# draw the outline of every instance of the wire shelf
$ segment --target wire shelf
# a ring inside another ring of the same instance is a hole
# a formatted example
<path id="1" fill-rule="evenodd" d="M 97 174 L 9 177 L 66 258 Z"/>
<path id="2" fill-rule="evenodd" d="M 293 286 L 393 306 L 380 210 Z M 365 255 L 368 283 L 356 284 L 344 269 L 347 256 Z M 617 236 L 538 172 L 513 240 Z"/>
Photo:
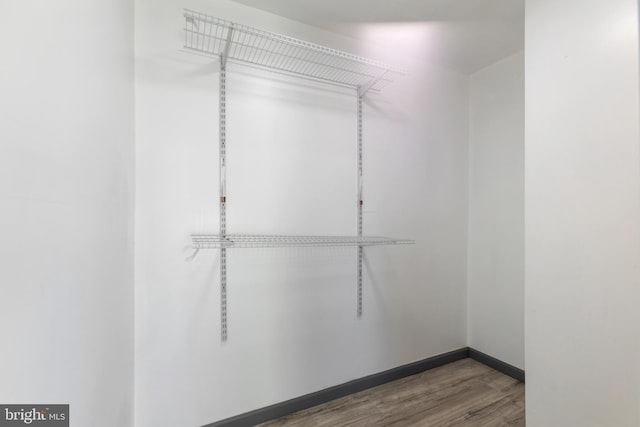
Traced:
<path id="1" fill-rule="evenodd" d="M 326 47 L 199 13 L 185 9 L 185 35 L 184 44 L 185 48 L 212 55 L 220 55 L 224 58 L 256 66 L 342 85 L 358 88 L 361 96 L 369 90 L 378 91 L 393 81 L 394 77 L 406 73 L 383 63 Z"/>
<path id="2" fill-rule="evenodd" d="M 252 248 L 275 247 L 322 247 L 345 246 L 366 246 L 383 245 L 414 244 L 415 240 L 402 239 L 374 236 L 306 236 L 284 235 L 246 235 L 238 234 L 222 236 L 209 234 L 192 234 L 193 248 L 197 250 L 204 249 L 229 248 Z"/>

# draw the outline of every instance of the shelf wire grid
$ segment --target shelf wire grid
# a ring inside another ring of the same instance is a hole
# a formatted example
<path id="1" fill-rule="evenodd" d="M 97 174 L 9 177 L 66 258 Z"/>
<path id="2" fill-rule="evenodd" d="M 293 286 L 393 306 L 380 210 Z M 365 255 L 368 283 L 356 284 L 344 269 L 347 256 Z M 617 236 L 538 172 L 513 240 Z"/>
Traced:
<path id="1" fill-rule="evenodd" d="M 193 248 L 197 250 L 223 248 L 227 249 L 236 248 L 292 247 L 322 247 L 345 246 L 366 246 L 383 245 L 414 244 L 415 240 L 393 238 L 376 236 L 308 236 L 286 235 L 253 235 L 235 234 L 223 236 L 210 234 L 192 234 L 192 240 Z"/>
<path id="2" fill-rule="evenodd" d="M 370 90 L 379 91 L 393 81 L 394 77 L 407 73 L 396 68 L 383 63 L 319 45 L 244 25 L 185 9 L 184 47 L 188 49 L 212 55 L 225 55 L 227 59 L 264 68 L 347 86 L 360 88 L 364 92 Z"/>

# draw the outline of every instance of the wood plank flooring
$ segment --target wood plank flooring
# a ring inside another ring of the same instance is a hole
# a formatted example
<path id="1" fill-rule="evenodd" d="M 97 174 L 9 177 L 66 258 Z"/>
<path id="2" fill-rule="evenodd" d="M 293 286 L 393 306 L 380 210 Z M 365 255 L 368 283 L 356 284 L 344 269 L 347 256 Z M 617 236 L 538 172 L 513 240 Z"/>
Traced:
<path id="1" fill-rule="evenodd" d="M 524 384 L 471 359 L 467 358 L 426 372 L 382 385 L 259 425 L 262 427 L 283 426 L 327 427 L 348 426 L 418 426 L 422 427 L 451 426 L 525 426 Z"/>

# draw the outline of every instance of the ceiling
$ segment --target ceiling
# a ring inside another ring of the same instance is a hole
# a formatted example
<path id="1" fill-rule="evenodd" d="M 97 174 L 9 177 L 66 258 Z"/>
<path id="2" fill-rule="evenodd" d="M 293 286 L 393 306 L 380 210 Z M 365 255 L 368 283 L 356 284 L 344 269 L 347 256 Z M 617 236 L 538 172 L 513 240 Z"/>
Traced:
<path id="1" fill-rule="evenodd" d="M 298 21 L 373 43 L 395 48 L 392 44 L 406 42 L 410 32 L 414 37 L 423 39 L 423 44 L 428 44 L 427 38 L 432 40 L 427 59 L 469 74 L 524 48 L 524 0 L 233 0 L 240 3 Z"/>

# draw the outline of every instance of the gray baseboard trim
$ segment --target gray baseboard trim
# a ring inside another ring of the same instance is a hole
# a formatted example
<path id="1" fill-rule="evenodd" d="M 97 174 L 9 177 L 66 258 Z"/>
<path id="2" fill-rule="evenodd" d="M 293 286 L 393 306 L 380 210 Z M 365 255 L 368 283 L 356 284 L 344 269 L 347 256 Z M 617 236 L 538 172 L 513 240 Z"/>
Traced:
<path id="1" fill-rule="evenodd" d="M 202 427 L 240 427 L 251 426 L 271 420 L 342 397 L 399 379 L 413 375 L 459 360 L 469 357 L 469 348 L 467 347 L 442 354 L 365 377 L 302 396 L 266 407 L 208 424 Z"/>
<path id="2" fill-rule="evenodd" d="M 521 382 L 525 382 L 525 371 L 521 369 L 495 358 L 472 348 L 468 348 L 468 352 L 470 358 L 486 365 Z"/>

